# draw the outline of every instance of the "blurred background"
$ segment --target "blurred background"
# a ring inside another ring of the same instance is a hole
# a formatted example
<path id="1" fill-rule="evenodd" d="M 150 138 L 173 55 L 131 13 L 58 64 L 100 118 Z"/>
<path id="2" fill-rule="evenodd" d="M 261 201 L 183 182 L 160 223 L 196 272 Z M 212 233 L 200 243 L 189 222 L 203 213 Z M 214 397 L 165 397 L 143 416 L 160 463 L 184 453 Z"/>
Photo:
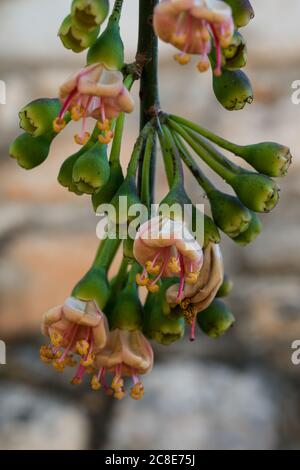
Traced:
<path id="1" fill-rule="evenodd" d="M 27 173 L 8 157 L 8 144 L 18 133 L 18 110 L 30 100 L 41 97 L 54 97 L 61 82 L 84 64 L 85 54 L 76 55 L 64 49 L 56 36 L 60 23 L 69 10 L 69 0 L 0 0 L 0 40 L 1 54 L 0 77 L 7 85 L 7 105 L 0 105 L 1 138 L 0 143 L 0 337 L 7 345 L 7 365 L 0 365 L 0 449 L 294 449 L 300 447 L 300 367 L 291 364 L 291 341 L 300 338 L 300 218 L 299 191 L 300 165 L 297 157 L 300 151 L 299 131 L 300 107 L 291 103 L 291 83 L 300 78 L 300 4 L 298 0 L 253 0 L 256 17 L 243 32 L 248 39 L 249 57 L 247 72 L 253 82 L 255 101 L 241 112 L 224 111 L 213 97 L 210 73 L 200 76 L 192 65 L 182 68 L 172 60 L 173 50 L 167 46 L 161 46 L 160 69 L 161 102 L 164 110 L 179 113 L 240 144 L 271 140 L 290 145 L 295 158 L 288 177 L 280 183 L 282 189 L 280 205 L 264 219 L 264 231 L 257 241 L 247 248 L 240 248 L 224 237 L 222 245 L 227 271 L 235 281 L 235 289 L 228 301 L 237 319 L 236 327 L 224 338 L 212 341 L 199 333 L 196 343 L 191 344 L 185 339 L 169 348 L 156 348 L 156 367 L 145 380 L 146 395 L 140 403 L 127 398 L 120 403 L 106 398 L 102 393 L 91 392 L 87 386 L 73 388 L 65 377 L 39 363 L 40 319 L 45 310 L 64 301 L 75 283 L 90 266 L 98 243 L 95 232 L 97 222 L 88 197 L 76 197 L 58 185 L 56 179 L 61 163 L 74 151 L 73 132 L 69 127 L 55 141 L 50 156 L 42 166 Z M 137 1 L 126 1 L 122 26 L 128 61 L 135 58 Z M 122 156 L 125 166 L 137 134 L 138 110 L 128 118 Z M 205 202 L 201 192 L 187 174 L 187 186 L 198 203 Z M 166 191 L 165 180 L 158 173 L 158 198 Z"/>

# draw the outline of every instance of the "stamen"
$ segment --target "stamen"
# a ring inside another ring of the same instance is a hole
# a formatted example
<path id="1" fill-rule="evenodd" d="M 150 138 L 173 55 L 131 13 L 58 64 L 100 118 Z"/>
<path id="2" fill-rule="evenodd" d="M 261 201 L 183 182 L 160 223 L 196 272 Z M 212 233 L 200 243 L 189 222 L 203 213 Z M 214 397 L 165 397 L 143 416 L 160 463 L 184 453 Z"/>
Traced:
<path id="1" fill-rule="evenodd" d="M 185 270 L 184 264 L 183 257 L 180 253 L 179 257 L 180 267 L 180 281 L 179 288 L 178 292 L 177 299 L 181 299 L 183 294 L 184 288 L 184 280 L 185 282 L 184 275 L 184 268 Z"/>
<path id="2" fill-rule="evenodd" d="M 133 368 L 132 372 L 133 386 L 131 389 L 130 395 L 133 399 L 137 400 L 141 400 L 144 395 L 144 387 L 142 383 L 137 375 L 135 370 Z"/>
<path id="3" fill-rule="evenodd" d="M 54 132 L 59 133 L 64 129 L 66 125 L 66 121 L 64 119 L 57 117 L 53 122 L 53 128 Z"/>
<path id="4" fill-rule="evenodd" d="M 195 341 L 196 337 L 195 331 L 196 327 L 196 316 L 195 316 L 192 322 L 190 333 L 190 340 L 191 342 Z"/>
<path id="5" fill-rule="evenodd" d="M 108 145 L 111 141 L 113 139 L 114 135 L 113 131 L 109 130 L 110 131 L 105 131 L 104 135 L 99 135 L 98 138 L 99 142 L 102 144 Z"/>
<path id="6" fill-rule="evenodd" d="M 83 135 L 78 135 L 77 133 L 74 137 L 75 142 L 79 145 L 85 145 L 89 140 L 91 136 L 89 132 L 85 131 Z"/>

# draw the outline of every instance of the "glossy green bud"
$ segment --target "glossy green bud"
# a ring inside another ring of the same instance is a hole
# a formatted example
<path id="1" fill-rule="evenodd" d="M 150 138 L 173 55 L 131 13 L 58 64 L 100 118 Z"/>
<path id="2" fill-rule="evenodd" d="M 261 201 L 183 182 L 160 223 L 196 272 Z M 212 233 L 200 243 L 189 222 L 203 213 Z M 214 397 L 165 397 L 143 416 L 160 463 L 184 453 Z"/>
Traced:
<path id="1" fill-rule="evenodd" d="M 53 121 L 57 116 L 61 108 L 61 104 L 58 99 L 42 98 L 33 101 L 28 104 L 19 112 L 20 126 L 25 132 L 35 137 L 39 137 L 45 134 L 52 133 L 53 129 Z"/>
<path id="2" fill-rule="evenodd" d="M 247 103 L 251 104 L 253 100 L 253 90 L 249 79 L 245 73 L 241 70 L 232 70 L 222 69 L 222 73 L 221 76 L 217 76 L 213 75 L 213 89 L 216 97 L 220 104 L 226 109 L 230 111 L 243 109 Z"/>
<path id="3" fill-rule="evenodd" d="M 251 19 L 253 19 L 255 15 L 252 7 L 249 0 L 223 0 L 231 7 L 234 21 L 236 27 L 239 28 L 247 25 Z"/>
<path id="4" fill-rule="evenodd" d="M 230 182 L 230 184 L 243 204 L 250 209 L 256 212 L 269 212 L 276 206 L 279 200 L 279 189 L 277 185 L 273 180 L 266 176 L 258 173 L 244 171 L 235 176 Z"/>
<path id="5" fill-rule="evenodd" d="M 205 310 L 200 313 L 197 317 L 197 321 L 200 328 L 206 335 L 212 338 L 217 338 L 223 335 L 232 327 L 235 322 L 235 318 L 229 309 L 221 300 L 215 299 L 209 307 Z"/>
<path id="6" fill-rule="evenodd" d="M 95 300 L 101 310 L 105 307 L 110 295 L 110 289 L 107 277 L 106 270 L 101 267 L 92 267 L 82 279 L 78 283 L 73 290 L 72 295 L 79 299 L 84 301 Z"/>
<path id="7" fill-rule="evenodd" d="M 121 70 L 124 64 L 124 46 L 120 34 L 120 30 L 119 25 L 117 21 L 109 21 L 108 25 L 104 31 L 90 49 L 89 49 L 87 57 L 87 64 L 90 65 L 94 63 L 103 63 L 107 69 L 116 70 Z"/>
<path id="8" fill-rule="evenodd" d="M 137 204 L 142 204 L 138 196 L 136 184 L 134 176 L 127 176 L 117 192 L 111 201 L 111 203 L 114 207 L 116 212 L 116 220 L 118 224 L 124 224 L 129 221 L 133 220 L 136 216 L 136 214 L 129 215 L 129 210 L 131 206 Z"/>
<path id="9" fill-rule="evenodd" d="M 117 302 L 109 319 L 111 329 L 118 329 L 130 331 L 142 330 L 143 324 L 143 308 L 137 293 L 137 289 L 133 287 L 126 287 L 118 296 Z"/>
<path id="10" fill-rule="evenodd" d="M 77 29 L 89 32 L 93 31 L 102 24 L 105 20 L 109 12 L 109 0 L 73 0 L 71 8 L 71 15 L 72 23 Z"/>
<path id="11" fill-rule="evenodd" d="M 54 134 L 50 135 L 45 135 L 38 137 L 33 137 L 29 134 L 23 133 L 16 138 L 11 144 L 9 148 L 9 155 L 17 160 L 18 165 L 23 168 L 29 170 L 34 168 L 38 166 L 44 162 L 47 158 L 49 153 L 51 143 L 55 136 Z"/>
<path id="12" fill-rule="evenodd" d="M 225 62 L 223 67 L 229 70 L 237 70 L 244 67 L 247 62 L 247 51 L 246 42 L 242 35 L 237 31 L 235 31 L 230 44 L 226 49 L 222 49 L 223 57 Z"/>
<path id="13" fill-rule="evenodd" d="M 183 317 L 171 318 L 170 314 L 171 309 L 166 300 L 165 295 L 166 289 L 170 286 L 170 282 L 164 282 L 157 293 L 153 294 L 148 294 L 144 309 L 145 310 L 143 331 L 146 337 L 155 341 L 160 344 L 169 345 L 180 339 L 184 336 L 185 328 L 185 322 Z"/>
<path id="14" fill-rule="evenodd" d="M 73 181 L 72 174 L 73 176 L 73 169 L 75 164 L 78 159 L 86 150 L 82 149 L 76 153 L 67 158 L 63 163 L 60 169 L 58 177 L 58 181 L 62 186 L 67 188 L 69 191 L 74 193 L 78 195 L 82 195 L 84 193 L 80 191 L 79 191 Z"/>
<path id="15" fill-rule="evenodd" d="M 235 197 L 216 190 L 210 192 L 208 196 L 210 202 L 213 219 L 218 227 L 231 238 L 235 238 L 242 233 L 247 230 L 251 221 L 251 212 Z"/>
<path id="16" fill-rule="evenodd" d="M 262 230 L 262 224 L 260 220 L 257 215 L 253 212 L 252 213 L 252 218 L 249 226 L 247 230 L 234 239 L 234 243 L 235 242 L 241 246 L 245 246 L 249 244 L 255 240 L 261 232 Z"/>
<path id="17" fill-rule="evenodd" d="M 223 280 L 223 282 L 218 291 L 216 295 L 216 297 L 220 298 L 227 297 L 231 292 L 233 288 L 233 282 L 229 277 L 227 274 L 225 274 Z"/>
<path id="18" fill-rule="evenodd" d="M 77 160 L 74 165 L 72 175 L 73 181 L 79 191 L 88 194 L 92 194 L 101 188 L 109 181 L 110 171 L 109 163 L 107 159 L 107 146 L 97 142 L 81 156 Z"/>
<path id="19" fill-rule="evenodd" d="M 65 48 L 71 50 L 76 53 L 80 53 L 93 45 L 97 38 L 100 30 L 98 26 L 90 32 L 81 30 L 74 26 L 71 21 L 71 17 L 69 14 L 63 21 L 58 32 L 58 35 L 61 41 Z"/>
<path id="20" fill-rule="evenodd" d="M 114 196 L 117 192 L 124 181 L 122 169 L 120 163 L 116 161 L 117 162 L 110 163 L 110 174 L 108 182 L 98 191 L 92 195 L 92 202 L 95 212 L 101 204 L 105 204 L 111 202 Z"/>
<path id="21" fill-rule="evenodd" d="M 286 175 L 292 160 L 292 156 L 288 147 L 274 142 L 263 142 L 261 143 L 245 146 L 239 146 L 235 153 L 241 157 L 259 172 L 272 177 L 278 177 Z"/>

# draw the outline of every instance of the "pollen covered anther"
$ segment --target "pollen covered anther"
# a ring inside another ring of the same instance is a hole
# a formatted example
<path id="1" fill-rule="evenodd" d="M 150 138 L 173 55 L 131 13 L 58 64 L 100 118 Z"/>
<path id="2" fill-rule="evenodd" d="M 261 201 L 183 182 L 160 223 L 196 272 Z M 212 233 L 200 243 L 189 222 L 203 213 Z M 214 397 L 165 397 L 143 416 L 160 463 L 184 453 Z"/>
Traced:
<path id="1" fill-rule="evenodd" d="M 58 117 L 53 121 L 53 128 L 54 132 L 59 133 L 64 129 L 66 125 L 66 121 L 62 118 Z"/>
<path id="2" fill-rule="evenodd" d="M 91 136 L 89 132 L 88 133 L 87 131 L 83 133 L 83 135 L 76 134 L 74 137 L 75 142 L 79 145 L 85 145 L 89 140 Z"/>

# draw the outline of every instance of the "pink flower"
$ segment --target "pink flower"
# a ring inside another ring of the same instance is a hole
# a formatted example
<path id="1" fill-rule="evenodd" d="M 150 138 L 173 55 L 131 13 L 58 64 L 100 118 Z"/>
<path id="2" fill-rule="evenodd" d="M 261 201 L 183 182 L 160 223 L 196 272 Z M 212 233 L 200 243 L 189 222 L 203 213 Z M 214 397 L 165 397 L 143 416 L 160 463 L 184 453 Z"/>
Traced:
<path id="1" fill-rule="evenodd" d="M 60 112 L 54 123 L 54 129 L 57 133 L 64 128 L 65 124 L 64 117 L 67 111 L 71 111 L 71 116 L 73 120 L 77 121 L 82 118 L 83 123 L 81 135 L 75 136 L 76 143 L 85 144 L 91 135 L 85 130 L 85 122 L 87 117 L 93 117 L 99 120 L 98 126 L 101 131 L 105 131 L 105 135 L 100 135 L 100 141 L 107 144 L 112 137 L 110 129 L 110 120 L 116 117 L 122 112 L 131 113 L 134 107 L 134 102 L 129 92 L 123 83 L 123 76 L 121 72 L 116 70 L 108 70 L 102 64 L 98 63 L 86 67 L 66 81 L 60 88 L 59 97 L 62 103 L 62 107 Z"/>
<path id="2" fill-rule="evenodd" d="M 80 362 L 72 383 L 76 384 L 81 383 L 85 371 L 93 366 L 96 354 L 106 345 L 108 338 L 108 327 L 106 317 L 98 308 L 94 301 L 85 302 L 81 301 L 74 297 L 69 297 L 64 304 L 53 308 L 44 314 L 42 325 L 42 333 L 50 338 L 50 344 L 46 346 L 42 346 L 40 351 L 43 362 L 52 363 L 55 369 L 62 372 L 66 366 L 75 366 L 76 362 L 73 353 L 80 355 Z"/>
<path id="3" fill-rule="evenodd" d="M 198 64 L 199 71 L 206 71 L 209 66 L 208 54 L 210 53 L 213 40 L 216 51 L 216 67 L 214 73 L 219 76 L 221 72 L 221 48 L 227 47 L 230 43 L 234 30 L 231 7 L 221 0 L 162 0 L 155 9 L 154 16 L 154 28 L 157 35 L 165 42 L 170 43 L 182 52 L 174 57 L 179 63 L 184 64 L 188 63 L 190 59 L 189 54 L 195 54 L 200 55 L 200 61 Z"/>
<path id="4" fill-rule="evenodd" d="M 166 295 L 167 302 L 172 306 L 179 304 L 181 305 L 186 321 L 192 326 L 190 339 L 195 340 L 195 334 L 196 318 L 199 313 L 209 307 L 209 306 L 214 299 L 223 281 L 224 274 L 224 270 L 221 251 L 218 245 L 211 243 L 204 249 L 204 262 L 197 281 L 194 285 L 186 285 L 180 301 L 177 296 L 178 285 L 173 285 L 167 290 Z"/>
<path id="5" fill-rule="evenodd" d="M 157 284 L 161 277 L 166 277 L 179 276 L 180 282 L 176 298 L 180 299 L 183 293 L 185 284 L 193 284 L 197 281 L 203 260 L 202 248 L 189 231 L 183 221 L 175 221 L 165 217 L 155 217 L 142 225 L 137 233 L 133 249 L 134 255 L 136 259 L 144 268 L 142 275 L 137 275 L 137 284 L 146 286 L 150 292 L 156 292 L 159 288 Z"/>
<path id="6" fill-rule="evenodd" d="M 131 397 L 137 400 L 141 399 L 144 394 L 144 388 L 138 376 L 143 375 L 151 371 L 153 366 L 153 351 L 150 344 L 141 331 L 137 330 L 133 331 L 115 329 L 110 332 L 108 343 L 105 348 L 100 351 L 96 357 L 96 364 L 99 369 L 98 374 L 93 376 L 92 385 L 96 391 L 102 384 L 108 394 L 114 394 L 115 398 L 121 399 L 125 396 L 123 376 L 132 377 L 133 383 L 131 390 Z M 109 372 L 115 375 L 110 388 L 106 380 L 106 373 Z"/>

